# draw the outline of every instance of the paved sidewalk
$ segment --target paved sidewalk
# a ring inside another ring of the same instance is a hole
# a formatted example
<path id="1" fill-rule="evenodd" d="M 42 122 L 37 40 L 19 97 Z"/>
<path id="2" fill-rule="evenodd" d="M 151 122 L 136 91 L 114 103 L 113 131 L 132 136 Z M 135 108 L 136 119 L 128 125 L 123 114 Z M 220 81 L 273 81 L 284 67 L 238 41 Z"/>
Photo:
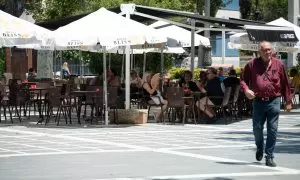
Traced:
<path id="1" fill-rule="evenodd" d="M 278 167 L 271 168 L 264 165 L 264 160 L 260 162 L 255 162 L 255 148 L 251 120 L 245 120 L 227 125 L 176 125 L 148 124 L 141 126 L 112 126 L 108 128 L 101 128 L 101 126 L 83 126 L 76 125 L 55 127 L 55 125 L 44 126 L 26 122 L 18 125 L 13 125 L 0 123 L 0 172 L 2 180 L 11 180 L 20 179 L 25 180 L 64 179 L 81 180 L 114 179 L 118 180 L 141 179 L 153 180 L 162 179 L 174 180 L 189 179 L 222 180 L 250 180 L 257 179 L 268 180 L 279 179 L 300 180 L 300 117 L 298 111 L 290 114 L 282 114 L 280 118 L 279 133 L 275 156 Z"/>

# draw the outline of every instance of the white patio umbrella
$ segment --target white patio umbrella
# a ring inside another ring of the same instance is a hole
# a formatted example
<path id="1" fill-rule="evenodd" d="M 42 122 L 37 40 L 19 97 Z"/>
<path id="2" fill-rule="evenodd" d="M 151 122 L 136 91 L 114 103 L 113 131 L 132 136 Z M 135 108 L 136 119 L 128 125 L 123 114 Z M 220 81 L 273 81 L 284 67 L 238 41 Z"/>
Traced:
<path id="1" fill-rule="evenodd" d="M 230 41 L 228 44 L 227 43 L 229 49 L 239 49 L 244 50 L 257 51 L 259 42 L 256 42 L 250 41 L 247 33 L 237 33 L 229 37 Z M 297 45 L 297 43 L 287 42 L 272 42 L 271 44 L 276 51 L 283 52 L 293 52 L 298 50 Z"/>
<path id="2" fill-rule="evenodd" d="M 96 45 L 105 46 L 107 50 L 117 46 L 136 45 L 140 45 L 145 43 L 152 44 L 166 42 L 166 38 L 152 28 L 150 28 L 141 23 L 126 18 L 122 16 L 107 10 L 104 8 L 102 8 L 97 11 L 90 14 L 80 19 L 58 29 L 54 33 L 56 44 L 56 49 L 63 50 L 69 49 L 92 50 L 94 49 L 97 50 Z"/>
<path id="3" fill-rule="evenodd" d="M 103 50 L 104 82 L 104 89 L 105 115 L 105 124 L 108 124 L 108 120 L 107 117 L 108 113 L 107 108 L 107 87 L 106 80 L 107 82 L 106 71 L 106 50 L 112 49 L 113 47 L 120 46 L 124 46 L 141 45 L 146 43 L 150 44 L 163 43 L 167 41 L 167 40 L 163 35 L 159 34 L 156 30 L 145 25 L 109 11 L 104 8 L 102 8 L 97 11 L 90 14 L 84 17 L 65 26 L 61 27 L 54 32 L 55 42 L 56 49 L 63 50 L 73 49 L 77 49 L 85 51 L 94 50 Z M 127 83 L 125 89 L 126 93 L 126 104 L 130 104 L 130 93 L 129 84 Z M 129 70 L 126 74 L 126 83 L 129 82 Z"/>
<path id="4" fill-rule="evenodd" d="M 258 43 L 260 42 L 256 42 L 250 41 L 247 33 L 237 33 L 231 36 L 230 37 L 230 42 L 228 42 L 228 47 L 232 49 L 252 50 L 254 51 L 258 50 Z M 284 52 L 290 52 L 299 51 L 300 43 L 300 42 L 272 42 L 273 47 L 277 50 L 275 51 Z M 299 40 L 300 38 L 300 27 L 299 27 L 283 18 L 280 18 L 265 24 L 270 25 L 284 27 L 289 27 L 293 28 L 296 35 Z"/>
<path id="5" fill-rule="evenodd" d="M 36 46 L 43 44 L 43 42 L 45 46 L 48 43 L 50 43 L 49 39 L 51 39 L 51 31 L 48 30 L 32 23 L 22 19 L 13 16 L 7 13 L 0 10 L 0 46 L 9 47 L 11 47 L 21 45 L 26 45 L 30 44 Z"/>
<path id="6" fill-rule="evenodd" d="M 167 47 L 191 47 L 191 31 L 185 29 L 177 26 L 176 25 L 172 25 L 166 22 L 160 21 L 158 21 L 148 26 L 158 29 L 156 30 L 161 33 L 167 37 L 168 39 L 167 43 Z M 196 34 L 195 33 L 195 38 L 194 43 L 195 41 L 195 46 L 203 45 L 204 46 L 210 46 L 210 40 L 206 37 Z"/>
<path id="7" fill-rule="evenodd" d="M 191 31 L 185 29 L 181 27 L 165 22 L 161 21 L 158 21 L 148 26 L 155 28 L 159 32 L 166 36 L 168 39 L 166 46 L 168 48 L 169 48 L 171 52 L 173 48 L 191 47 L 192 46 L 191 37 Z M 198 46 L 200 45 L 207 46 L 205 47 L 210 46 L 210 40 L 206 37 L 196 34 L 194 36 L 194 46 Z M 160 63 L 163 64 L 163 62 Z"/>

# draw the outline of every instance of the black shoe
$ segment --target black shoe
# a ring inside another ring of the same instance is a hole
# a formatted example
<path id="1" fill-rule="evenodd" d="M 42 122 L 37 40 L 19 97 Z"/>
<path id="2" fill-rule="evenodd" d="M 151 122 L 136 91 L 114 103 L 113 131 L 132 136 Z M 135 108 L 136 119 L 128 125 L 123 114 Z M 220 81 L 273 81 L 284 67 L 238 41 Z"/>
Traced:
<path id="1" fill-rule="evenodd" d="M 256 159 L 257 161 L 261 161 L 263 157 L 263 150 L 261 149 L 257 149 L 256 154 Z"/>
<path id="2" fill-rule="evenodd" d="M 273 158 L 266 157 L 266 166 L 275 167 L 276 167 L 276 163 L 274 162 Z"/>

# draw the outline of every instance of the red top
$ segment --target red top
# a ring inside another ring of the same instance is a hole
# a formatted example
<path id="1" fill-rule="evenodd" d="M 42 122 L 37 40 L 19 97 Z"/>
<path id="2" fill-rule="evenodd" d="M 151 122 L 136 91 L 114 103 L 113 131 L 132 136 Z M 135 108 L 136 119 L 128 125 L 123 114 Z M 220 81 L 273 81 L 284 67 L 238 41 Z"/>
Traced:
<path id="1" fill-rule="evenodd" d="M 241 87 L 243 91 L 250 89 L 255 93 L 257 97 L 265 98 L 279 96 L 282 94 L 287 104 L 292 102 L 291 95 L 291 91 L 287 74 L 284 65 L 279 59 L 272 57 L 270 66 L 266 66 L 263 61 L 259 58 L 252 59 L 249 63 L 245 66 L 243 74 L 243 79 L 241 79 Z"/>

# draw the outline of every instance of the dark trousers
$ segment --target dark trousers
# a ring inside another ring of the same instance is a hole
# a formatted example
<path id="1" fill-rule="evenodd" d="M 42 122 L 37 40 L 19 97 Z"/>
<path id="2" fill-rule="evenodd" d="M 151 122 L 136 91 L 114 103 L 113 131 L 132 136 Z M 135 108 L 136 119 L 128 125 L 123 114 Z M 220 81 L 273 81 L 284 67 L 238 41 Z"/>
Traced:
<path id="1" fill-rule="evenodd" d="M 256 98 L 253 102 L 253 130 L 255 138 L 255 141 L 257 148 L 262 149 L 264 148 L 264 137 L 263 132 L 265 121 L 267 121 L 267 137 L 265 149 L 265 154 L 266 152 L 267 157 L 273 158 L 274 157 L 273 152 L 275 147 L 277 135 L 278 123 L 279 116 L 280 110 L 280 97 L 267 101 L 256 100 Z"/>

